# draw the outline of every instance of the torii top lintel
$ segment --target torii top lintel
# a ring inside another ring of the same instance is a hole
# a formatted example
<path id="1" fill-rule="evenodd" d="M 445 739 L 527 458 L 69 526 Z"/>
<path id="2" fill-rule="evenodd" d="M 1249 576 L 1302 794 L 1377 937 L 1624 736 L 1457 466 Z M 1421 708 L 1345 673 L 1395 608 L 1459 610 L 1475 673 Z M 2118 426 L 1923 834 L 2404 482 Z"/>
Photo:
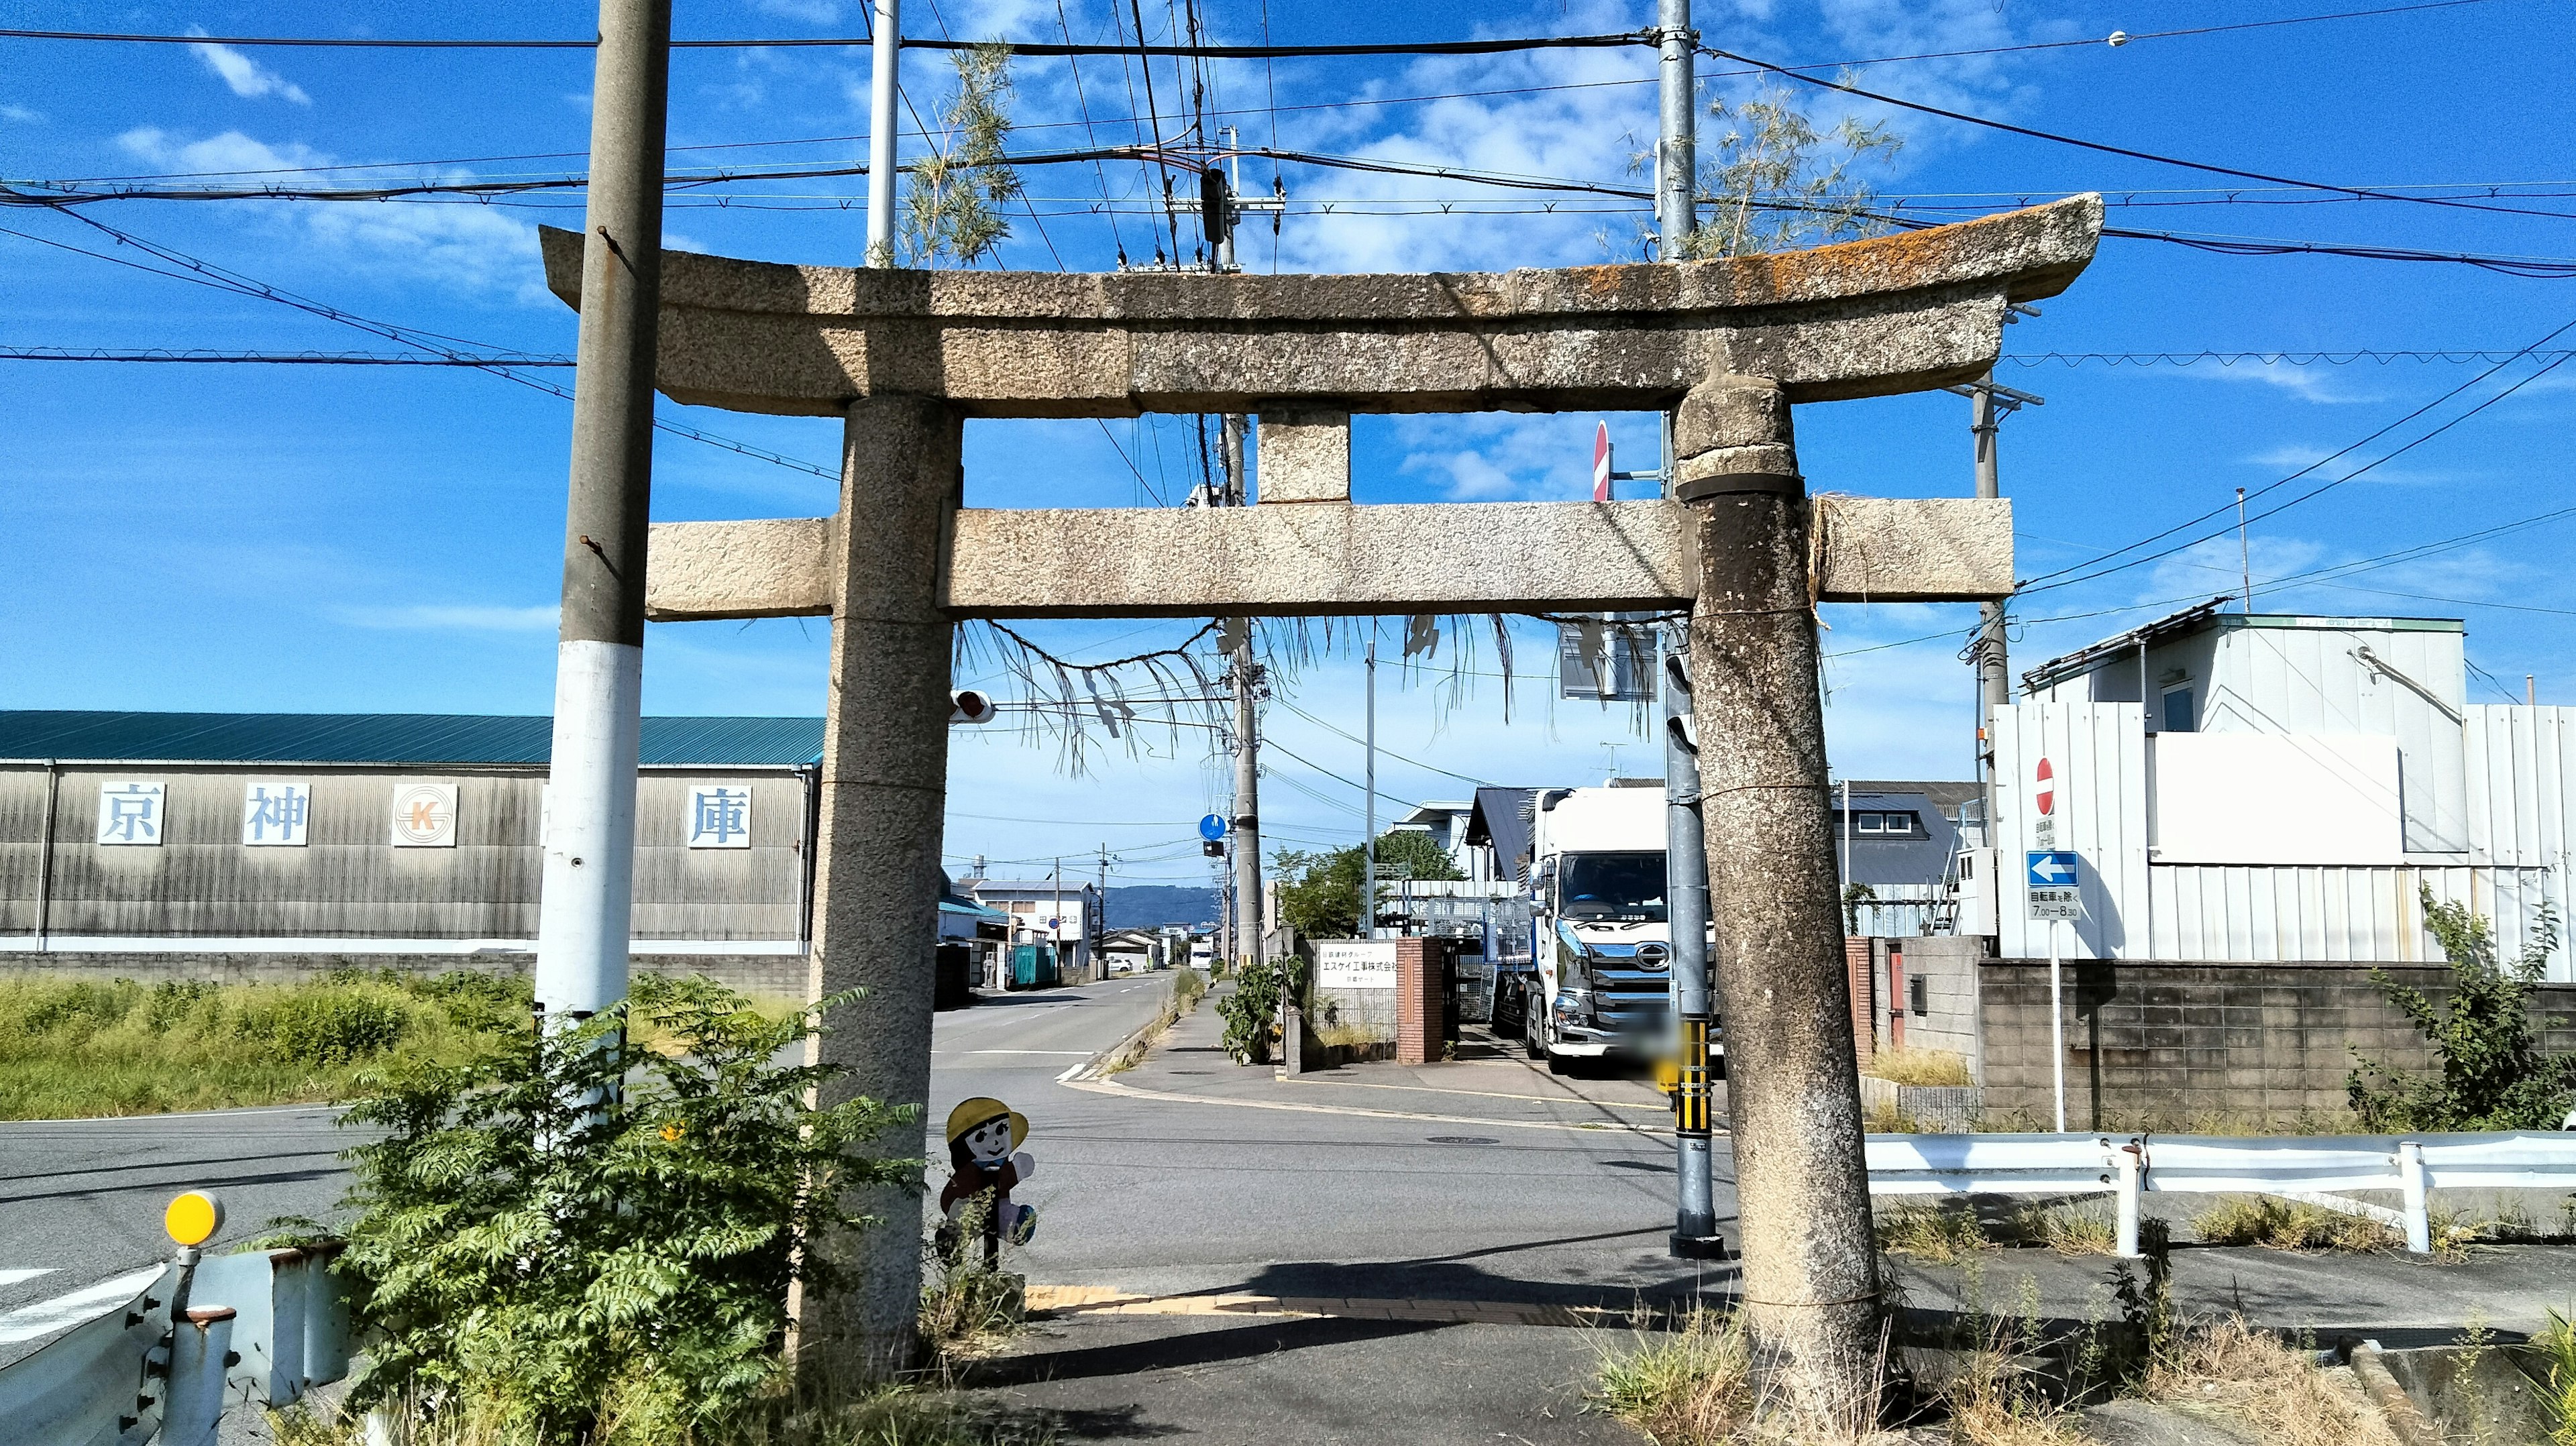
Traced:
<path id="1" fill-rule="evenodd" d="M 2095 195 L 1964 222 L 1807 250 L 1696 262 L 1483 273 L 1359 274 L 1056 273 L 837 268 L 664 252 L 658 387 L 676 401 L 757 413 L 836 416 L 855 398 L 884 392 L 943 398 L 969 416 L 1109 417 L 1151 412 L 1264 412 L 1286 406 L 1362 412 L 1650 410 L 1668 407 L 1703 378 L 1728 373 L 1774 378 L 1799 402 L 1924 390 L 1975 378 L 1997 357 L 2006 305 L 2057 295 L 2093 257 L 2103 213 Z M 540 234 L 549 287 L 578 307 L 582 237 L 545 227 Z"/>

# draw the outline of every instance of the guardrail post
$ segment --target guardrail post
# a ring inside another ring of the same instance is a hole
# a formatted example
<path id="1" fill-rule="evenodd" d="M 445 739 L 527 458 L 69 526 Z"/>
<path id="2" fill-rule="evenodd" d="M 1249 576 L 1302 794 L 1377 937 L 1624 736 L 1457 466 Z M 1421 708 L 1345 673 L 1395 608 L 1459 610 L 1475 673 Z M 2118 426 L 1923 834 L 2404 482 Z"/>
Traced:
<path id="1" fill-rule="evenodd" d="M 348 1288 L 333 1268 L 346 1243 L 335 1241 L 303 1246 L 308 1296 L 304 1313 L 303 1378 L 307 1386 L 336 1382 L 347 1375 L 351 1351 L 351 1303 Z"/>
<path id="2" fill-rule="evenodd" d="M 174 1327 L 158 1446 L 213 1446 L 224 1405 L 226 1375 L 235 1311 L 227 1306 L 188 1309 Z"/>
<path id="3" fill-rule="evenodd" d="M 2132 1259 L 2140 1258 L 2140 1223 L 2144 1170 L 2143 1146 L 2133 1141 L 2113 1151 L 2117 1180 L 2116 1254 L 2121 1258 Z"/>
<path id="4" fill-rule="evenodd" d="M 2401 1182 L 2407 1251 L 2417 1254 L 2431 1254 L 2427 1200 L 2426 1175 L 2421 1143 L 2413 1141 L 2402 1141 L 2397 1145 L 2398 1167 Z"/>

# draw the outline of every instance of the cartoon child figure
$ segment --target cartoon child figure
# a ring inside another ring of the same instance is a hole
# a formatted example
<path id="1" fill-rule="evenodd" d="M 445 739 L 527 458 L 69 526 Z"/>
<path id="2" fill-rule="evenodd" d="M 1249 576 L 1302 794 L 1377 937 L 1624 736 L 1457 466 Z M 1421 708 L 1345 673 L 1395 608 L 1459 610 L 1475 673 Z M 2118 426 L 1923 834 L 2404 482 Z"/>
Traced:
<path id="1" fill-rule="evenodd" d="M 1034 1174 L 1034 1161 L 1027 1153 L 1014 1153 L 1029 1133 L 1029 1120 L 997 1099 L 975 1096 L 958 1104 L 947 1119 L 947 1135 L 953 1174 L 940 1196 L 940 1206 L 949 1223 L 940 1234 L 953 1243 L 970 1204 L 983 1196 L 988 1206 L 982 1221 L 986 1260 L 995 1260 L 1002 1240 L 1018 1245 L 1031 1239 L 1039 1217 L 1035 1208 L 1011 1202 L 1011 1191 Z"/>

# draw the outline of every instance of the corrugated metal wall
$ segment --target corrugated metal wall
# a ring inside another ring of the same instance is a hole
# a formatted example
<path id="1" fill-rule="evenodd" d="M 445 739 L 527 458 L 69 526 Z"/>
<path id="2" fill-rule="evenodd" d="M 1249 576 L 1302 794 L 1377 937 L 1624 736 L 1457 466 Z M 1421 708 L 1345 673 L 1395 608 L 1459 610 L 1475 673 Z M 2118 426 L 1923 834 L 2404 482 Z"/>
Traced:
<path id="1" fill-rule="evenodd" d="M 2414 962 L 2440 958 L 2423 925 L 2419 891 L 2429 885 L 2437 901 L 2464 902 L 2492 923 L 2501 954 L 2518 955 L 2546 904 L 2567 919 L 2570 813 L 2576 811 L 2576 709 L 2476 706 L 2467 709 L 2460 774 L 2449 790 L 2461 822 L 2457 863 L 2430 859 L 2394 866 L 2152 864 L 2146 779 L 2152 750 L 2135 703 L 2024 703 L 1997 710 L 1995 726 L 1998 814 L 2003 852 L 1999 864 L 1999 951 L 2008 958 L 2044 958 L 2050 945 L 2045 926 L 2029 922 L 2022 852 L 2035 847 L 2030 777 L 2039 756 L 2052 760 L 2060 847 L 2081 854 L 2086 920 L 2063 937 L 2069 957 L 2242 962 Z M 2563 940 L 2550 957 L 2548 980 L 2576 983 L 2576 952 Z M 2351 732 L 2365 717 L 2322 711 L 2300 716 L 2305 726 Z M 2382 708 L 2380 726 L 2395 727 L 2394 712 Z"/>
<path id="2" fill-rule="evenodd" d="M 525 769 L 120 765 L 66 765 L 59 769 L 47 928 L 58 947 L 85 939 L 391 940 L 521 944 L 536 936 L 543 773 Z M 801 938 L 807 791 L 803 776 L 786 770 L 693 769 L 643 774 L 639 787 L 633 936 L 642 941 L 793 944 Z M 23 938 L 35 932 L 46 775 L 41 767 L 0 770 L 0 933 Z M 308 842 L 302 847 L 246 847 L 240 842 L 244 787 L 269 778 L 302 781 L 312 788 Z M 165 841 L 156 847 L 101 847 L 94 843 L 100 783 L 155 780 L 165 784 Z M 393 848 L 389 842 L 392 790 L 402 781 L 455 782 L 459 787 L 457 841 L 452 848 Z M 683 823 L 691 783 L 748 783 L 753 795 L 751 847 L 744 849 L 689 849 Z"/>
<path id="3" fill-rule="evenodd" d="M 2450 629 L 2348 630 L 2249 626 L 2227 631 L 2212 663 L 2215 674 L 2200 730 L 2281 733 L 2368 733 L 2394 736 L 2398 742 L 2406 821 L 2405 847 L 2408 852 L 2456 852 L 2468 849 L 2467 786 L 2459 718 L 2445 709 L 2464 696 L 2463 634 Z M 2441 704 L 2359 662 L 2353 655 L 2361 647 L 2441 699 Z"/>

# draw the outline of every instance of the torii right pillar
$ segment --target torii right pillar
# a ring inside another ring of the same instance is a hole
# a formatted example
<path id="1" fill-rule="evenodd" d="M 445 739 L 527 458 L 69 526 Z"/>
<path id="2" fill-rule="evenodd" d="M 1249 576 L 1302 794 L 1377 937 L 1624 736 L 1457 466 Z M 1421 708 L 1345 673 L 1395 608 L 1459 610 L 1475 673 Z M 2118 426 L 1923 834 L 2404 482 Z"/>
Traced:
<path id="1" fill-rule="evenodd" d="M 1804 1426 L 1859 1433 L 1876 1424 L 1884 1322 L 1873 1240 L 1828 793 L 1808 500 L 1796 464 L 1788 398 L 1775 380 L 1721 374 L 1690 391 L 1675 418 L 1676 497 L 1690 507 L 1700 573 L 1690 648 L 1719 1005 L 1728 1057 L 1728 1095 L 1742 1245 L 1742 1307 L 1777 1400 Z"/>

